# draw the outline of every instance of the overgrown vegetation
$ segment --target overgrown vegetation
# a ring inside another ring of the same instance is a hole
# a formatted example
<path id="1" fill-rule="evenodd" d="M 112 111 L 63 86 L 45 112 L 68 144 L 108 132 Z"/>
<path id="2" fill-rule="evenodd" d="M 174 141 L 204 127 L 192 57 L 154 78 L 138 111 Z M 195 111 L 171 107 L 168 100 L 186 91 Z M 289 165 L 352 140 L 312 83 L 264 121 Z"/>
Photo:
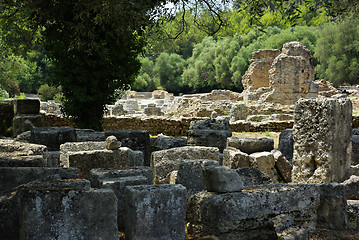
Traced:
<path id="1" fill-rule="evenodd" d="M 359 84 L 358 73 L 358 21 L 355 16 L 358 11 L 358 1 L 319 0 L 303 1 L 279 1 L 275 0 L 263 1 L 236 1 L 228 0 L 220 1 L 210 0 L 200 1 L 177 0 L 169 1 L 179 7 L 172 15 L 165 9 L 166 0 L 144 1 L 99 1 L 93 0 L 85 1 L 67 0 L 63 1 L 43 0 L 33 1 L 0 1 L 0 97 L 13 97 L 21 92 L 32 93 L 39 93 L 44 99 L 61 98 L 66 115 L 71 116 L 79 127 L 101 130 L 101 121 L 105 105 L 116 100 L 117 95 L 129 86 L 134 90 L 147 91 L 162 89 L 176 93 L 206 92 L 215 89 L 242 90 L 241 78 L 248 67 L 252 52 L 262 48 L 281 48 L 284 42 L 300 41 L 310 49 L 314 55 L 313 62 L 317 71 L 316 77 L 328 80 L 335 84 Z M 54 96 L 53 89 L 59 90 L 61 85 L 61 92 Z"/>

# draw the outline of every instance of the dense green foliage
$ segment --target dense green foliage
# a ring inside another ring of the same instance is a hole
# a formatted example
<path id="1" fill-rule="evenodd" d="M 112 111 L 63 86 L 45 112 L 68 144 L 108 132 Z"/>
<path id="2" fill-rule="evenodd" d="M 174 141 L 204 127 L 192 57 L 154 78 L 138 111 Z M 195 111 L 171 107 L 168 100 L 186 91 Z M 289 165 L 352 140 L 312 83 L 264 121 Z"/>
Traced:
<path id="1" fill-rule="evenodd" d="M 43 86 L 42 84 L 38 90 L 38 95 L 42 101 L 54 100 L 56 95 L 60 93 L 61 91 L 61 87 L 59 86 L 60 87 L 49 86 L 48 84 L 44 84 Z"/>
<path id="2" fill-rule="evenodd" d="M 174 93 L 187 92 L 202 92 L 214 89 L 229 89 L 237 91 L 242 90 L 241 79 L 248 67 L 252 52 L 262 48 L 281 48 L 284 42 L 300 41 L 314 53 L 313 62 L 316 66 L 318 77 L 327 79 L 338 85 L 343 83 L 358 84 L 358 32 L 357 28 L 358 22 L 354 17 L 350 20 L 345 20 L 343 16 L 355 16 L 358 11 L 359 1 L 319 0 L 299 1 L 295 0 L 285 1 L 274 0 L 262 1 L 234 1 L 233 10 L 225 6 L 230 0 L 219 1 L 213 0 L 171 0 L 181 8 L 172 15 L 164 11 L 165 0 L 147 0 L 135 1 L 113 0 L 66 0 L 62 1 L 52 0 L 21 1 L 15 0 L 0 0 L 0 96 L 14 96 L 20 92 L 35 93 L 43 86 L 39 92 L 44 96 L 52 87 L 44 87 L 45 82 L 54 87 L 62 86 L 64 114 L 72 117 L 78 127 L 85 128 L 102 129 L 101 122 L 105 105 L 114 102 L 120 93 L 129 86 L 137 91 L 151 91 L 155 89 L 164 89 Z"/>
<path id="3" fill-rule="evenodd" d="M 72 117 L 79 128 L 90 128 L 98 130 L 102 129 L 101 122 L 105 105 L 112 102 L 116 99 L 116 90 L 131 82 L 140 67 L 138 55 L 144 47 L 143 34 L 143 28 L 148 25 L 151 17 L 148 13 L 163 1 L 142 1 L 138 3 L 126 1 L 99 1 L 95 0 L 83 1 L 70 0 L 62 1 L 49 0 L 28 1 L 20 2 L 13 0 L 1 5 L 3 11 L 11 17 L 18 14 L 25 19 L 19 34 L 15 34 L 14 37 L 21 36 L 21 32 L 32 33 L 33 40 L 39 31 L 42 37 L 42 45 L 54 65 L 52 83 L 56 85 L 61 85 L 65 100 L 63 104 L 63 108 L 66 114 Z M 5 36 L 14 36 L 10 34 Z"/>
<path id="4" fill-rule="evenodd" d="M 320 78 L 327 79 L 335 85 L 338 86 L 342 84 L 359 84 L 359 27 L 358 29 L 359 19 L 350 19 L 339 23 L 332 23 L 325 25 L 319 33 L 320 36 L 316 46 L 315 56 L 320 62 L 316 68 L 316 70 Z"/>

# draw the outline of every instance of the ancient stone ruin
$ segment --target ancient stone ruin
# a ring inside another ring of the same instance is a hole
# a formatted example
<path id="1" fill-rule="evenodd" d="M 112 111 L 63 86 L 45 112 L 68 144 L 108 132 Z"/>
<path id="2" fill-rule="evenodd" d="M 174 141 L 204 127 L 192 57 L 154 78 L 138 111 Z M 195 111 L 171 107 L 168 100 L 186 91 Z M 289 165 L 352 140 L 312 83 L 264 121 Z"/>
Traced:
<path id="1" fill-rule="evenodd" d="M 245 90 L 244 94 L 223 90 L 215 90 L 210 93 L 175 96 L 164 91 L 149 93 L 128 92 L 125 98 L 110 106 L 104 119 L 106 131 L 100 132 L 66 126 L 66 120 L 49 113 L 39 113 L 39 100 L 14 102 L 15 115 L 0 113 L 5 118 L 18 117 L 25 120 L 19 125 L 16 138 L 0 138 L 0 239 L 161 239 L 165 240 L 204 239 L 307 239 L 319 229 L 347 231 L 359 228 L 359 129 L 352 129 L 357 120 L 351 116 L 353 105 L 349 97 L 341 95 L 324 82 L 319 82 L 324 93 L 317 99 L 318 87 L 314 82 L 309 50 L 296 41 L 284 45 L 282 50 L 261 50 L 253 54 L 251 65 L 243 79 Z M 265 131 L 270 130 L 281 131 L 278 148 L 271 137 L 259 138 L 239 138 L 232 132 L 241 131 Z M 44 120 L 38 127 L 33 117 L 39 116 Z M 0 105 L 1 109 L 9 109 L 8 105 Z"/>
<path id="2" fill-rule="evenodd" d="M 256 139 L 232 137 L 227 121 L 219 119 L 200 120 L 192 123 L 195 134 L 189 132 L 189 136 L 205 140 L 183 141 L 184 139 L 159 135 L 158 139 L 148 140 L 148 132 L 135 130 L 99 133 L 59 127 L 33 129 L 30 133 L 29 143 L 8 139 L 0 139 L 0 239 L 118 239 L 122 234 L 128 239 L 186 239 L 186 235 L 197 240 L 208 235 L 222 239 L 308 239 L 312 232 L 319 228 L 342 230 L 350 228 L 349 224 L 358 226 L 358 209 L 359 166 L 351 166 L 351 144 L 353 133 L 351 126 L 351 102 L 345 98 L 324 99 L 304 99 L 297 102 L 295 109 L 295 122 L 292 136 L 294 148 L 288 148 L 286 153 L 293 151 L 292 163 L 288 161 L 281 151 L 274 148 L 273 139 L 267 138 Z M 53 152 L 59 152 L 57 161 L 49 161 L 49 156 L 55 158 Z M 148 151 L 151 157 L 149 163 L 144 160 Z M 156 149 L 149 146 L 158 142 Z M 210 141 L 212 134 L 217 141 Z"/>
<path id="3" fill-rule="evenodd" d="M 314 98 L 318 96 L 318 85 L 314 81 L 314 68 L 311 63 L 311 55 L 309 50 L 304 45 L 299 42 L 290 42 L 283 45 L 283 48 L 281 53 L 277 50 L 263 50 L 253 53 L 253 55 L 250 66 L 243 78 L 245 90 L 244 99 L 255 100 L 259 100 L 263 102 L 268 102 L 292 105 L 300 98 Z"/>

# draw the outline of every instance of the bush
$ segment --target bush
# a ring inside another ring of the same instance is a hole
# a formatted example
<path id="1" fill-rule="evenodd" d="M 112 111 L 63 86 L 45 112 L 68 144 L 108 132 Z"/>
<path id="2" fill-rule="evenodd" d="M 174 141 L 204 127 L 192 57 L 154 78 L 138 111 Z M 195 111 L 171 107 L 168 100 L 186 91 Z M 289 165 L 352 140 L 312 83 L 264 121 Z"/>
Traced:
<path id="1" fill-rule="evenodd" d="M 4 99 L 9 98 L 9 95 L 7 91 L 3 89 L 0 88 L 0 99 Z"/>
<path id="2" fill-rule="evenodd" d="M 50 85 L 47 84 L 43 84 L 45 85 L 41 85 L 38 91 L 38 94 L 41 100 L 43 101 L 54 100 L 55 95 L 60 93 L 61 91 L 61 87 L 48 86 Z"/>
<path id="3" fill-rule="evenodd" d="M 336 86 L 343 84 L 359 84 L 359 27 L 358 29 L 359 19 L 348 19 L 338 23 L 331 23 L 324 26 L 320 33 L 316 47 L 314 56 L 318 59 L 319 63 L 316 68 L 319 77 L 328 80 Z"/>

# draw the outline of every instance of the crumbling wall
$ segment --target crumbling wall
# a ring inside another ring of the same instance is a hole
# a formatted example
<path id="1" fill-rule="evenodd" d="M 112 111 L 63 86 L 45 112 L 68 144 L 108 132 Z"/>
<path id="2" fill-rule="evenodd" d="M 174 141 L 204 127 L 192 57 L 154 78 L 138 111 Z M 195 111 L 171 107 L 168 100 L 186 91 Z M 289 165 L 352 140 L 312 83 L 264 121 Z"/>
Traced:
<path id="1" fill-rule="evenodd" d="M 311 63 L 311 55 L 309 50 L 300 42 L 290 42 L 283 45 L 282 53 L 275 57 L 268 72 L 269 78 L 269 84 L 267 84 L 266 79 L 267 75 L 262 73 L 269 68 L 257 67 L 258 63 L 254 58 L 251 65 L 243 77 L 245 92 L 244 99 L 253 100 L 259 100 L 264 102 L 281 103 L 279 104 L 291 105 L 301 98 L 313 98 L 318 96 L 318 85 L 312 81 L 314 81 L 314 68 Z M 264 65 L 264 62 L 260 64 Z M 255 81 L 256 78 L 259 81 Z"/>
<path id="2" fill-rule="evenodd" d="M 263 49 L 252 53 L 252 58 L 250 61 L 250 65 L 248 69 L 242 78 L 242 83 L 245 89 L 252 91 L 262 87 L 269 87 L 269 69 L 270 69 L 274 59 L 282 52 L 276 49 Z"/>

